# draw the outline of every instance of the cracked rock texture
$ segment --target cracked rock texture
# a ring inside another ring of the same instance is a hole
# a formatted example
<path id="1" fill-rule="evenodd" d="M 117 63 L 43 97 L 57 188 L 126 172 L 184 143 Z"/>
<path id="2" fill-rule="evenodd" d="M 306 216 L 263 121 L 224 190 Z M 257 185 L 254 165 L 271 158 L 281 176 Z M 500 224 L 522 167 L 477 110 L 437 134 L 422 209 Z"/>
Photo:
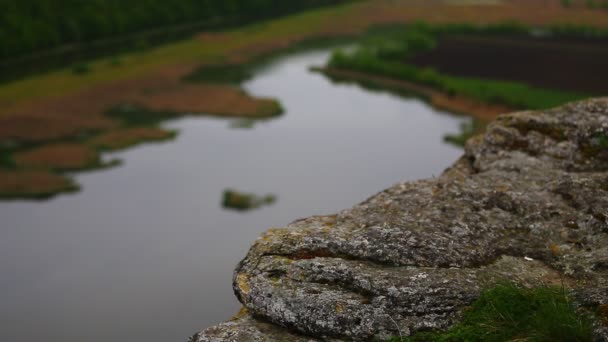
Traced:
<path id="1" fill-rule="evenodd" d="M 208 329 L 194 336 L 191 341 L 253 341 L 384 340 L 391 336 L 410 335 L 420 330 L 446 329 L 457 321 L 463 309 L 478 297 L 482 289 L 505 279 L 529 286 L 545 284 L 567 285 L 581 306 L 595 307 L 608 304 L 608 112 L 608 97 L 569 104 L 552 110 L 504 115 L 488 127 L 486 134 L 468 142 L 464 156 L 438 178 L 398 184 L 337 215 L 313 217 L 296 221 L 284 228 L 270 230 L 258 239 L 235 271 L 234 289 L 245 310 L 233 320 Z M 597 340 L 608 340 L 605 326 L 598 322 Z"/>

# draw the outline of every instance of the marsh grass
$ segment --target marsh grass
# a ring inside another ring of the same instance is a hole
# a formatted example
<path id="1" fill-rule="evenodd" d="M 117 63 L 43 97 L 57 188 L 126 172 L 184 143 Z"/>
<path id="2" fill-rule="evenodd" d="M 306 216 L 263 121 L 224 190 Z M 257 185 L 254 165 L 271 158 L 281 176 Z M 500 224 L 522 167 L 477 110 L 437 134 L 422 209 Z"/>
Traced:
<path id="1" fill-rule="evenodd" d="M 78 63 L 72 67 L 72 73 L 76 75 L 81 75 L 90 73 L 92 69 L 90 65 L 86 63 Z"/>
<path id="2" fill-rule="evenodd" d="M 392 342 L 403 341 L 407 342 L 448 341 L 539 341 L 593 341 L 592 319 L 589 315 L 579 311 L 569 299 L 563 288 L 553 287 L 541 287 L 529 289 L 506 283 L 487 289 L 470 308 L 466 309 L 460 322 L 447 331 L 443 332 L 422 332 L 407 338 L 392 338 Z"/>
<path id="3" fill-rule="evenodd" d="M 599 146 L 604 148 L 608 148 L 608 135 L 606 134 L 601 133 L 597 135 L 596 138 L 598 141 Z"/>
<path id="4" fill-rule="evenodd" d="M 129 104 L 121 104 L 107 111 L 105 115 L 111 118 L 117 119 L 127 126 L 154 126 L 165 120 L 178 117 L 179 115 L 170 112 L 162 111 L 156 111 L 150 110 L 141 106 Z"/>
<path id="5" fill-rule="evenodd" d="M 0 199 L 5 200 L 20 200 L 24 199 L 33 200 L 45 200 L 51 198 L 60 193 L 64 193 L 75 192 L 79 190 L 79 186 L 70 179 L 56 173 L 46 170 L 27 170 L 23 171 L 13 170 L 4 170 L 0 168 Z"/>
<path id="6" fill-rule="evenodd" d="M 176 138 L 179 131 L 162 129 L 158 127 L 134 127 L 111 131 L 97 136 L 87 142 L 91 146 L 100 151 L 115 151 L 128 148 L 134 146 L 145 143 L 170 141 Z"/>
<path id="7" fill-rule="evenodd" d="M 16 166 L 15 160 L 13 158 L 13 153 L 15 152 L 16 148 L 13 146 L 6 146 L 0 145 L 0 169 L 14 169 Z"/>
<path id="8" fill-rule="evenodd" d="M 184 78 L 185 81 L 210 83 L 231 84 L 238 85 L 250 79 L 253 75 L 249 67 L 241 65 L 233 65 L 225 64 L 223 65 L 213 65 L 203 66 Z"/>
<path id="9" fill-rule="evenodd" d="M 122 59 L 121 58 L 117 56 L 113 56 L 110 60 L 109 58 L 108 65 L 111 67 L 118 67 L 122 65 L 124 63 Z"/>

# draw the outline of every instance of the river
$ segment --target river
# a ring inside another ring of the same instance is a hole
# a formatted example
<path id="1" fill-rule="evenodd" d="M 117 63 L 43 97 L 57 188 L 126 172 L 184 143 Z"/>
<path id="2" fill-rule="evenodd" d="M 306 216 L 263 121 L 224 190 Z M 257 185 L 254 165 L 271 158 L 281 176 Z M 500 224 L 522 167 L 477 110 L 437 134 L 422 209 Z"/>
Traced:
<path id="1" fill-rule="evenodd" d="M 0 203 L 0 341 L 144 341 L 149 342 L 184 341 L 198 330 L 231 317 L 240 308 L 231 290 L 232 270 L 258 235 L 268 228 L 282 226 L 295 219 L 317 214 L 330 214 L 350 206 L 399 181 L 436 176 L 461 155 L 462 149 L 443 143 L 444 134 L 458 133 L 460 124 L 468 119 L 435 110 L 421 100 L 365 90 L 355 85 L 334 84 L 321 75 L 309 72 L 309 66 L 323 64 L 328 57 L 329 50 L 314 50 L 280 57 L 260 68 L 243 87 L 253 95 L 278 98 L 286 110 L 279 119 L 258 123 L 252 128 L 236 128 L 227 120 L 204 117 L 192 117 L 166 122 L 164 126 L 181 132 L 175 141 L 144 145 L 118 153 L 105 154 L 104 158 L 123 160 L 124 164 L 113 169 L 74 174 L 83 191 L 42 202 L 20 201 Z M 261 194 L 273 193 L 277 196 L 276 204 L 248 212 L 237 212 L 221 208 L 222 192 L 228 188 Z"/>

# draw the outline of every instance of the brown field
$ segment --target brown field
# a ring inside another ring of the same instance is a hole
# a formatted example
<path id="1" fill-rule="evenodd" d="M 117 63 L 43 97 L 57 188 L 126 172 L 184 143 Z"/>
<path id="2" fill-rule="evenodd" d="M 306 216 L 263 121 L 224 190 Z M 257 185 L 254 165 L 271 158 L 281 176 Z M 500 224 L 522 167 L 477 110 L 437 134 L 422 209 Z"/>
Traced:
<path id="1" fill-rule="evenodd" d="M 267 99 L 254 99 L 241 90 L 233 87 L 213 85 L 196 85 L 182 84 L 178 82 L 182 75 L 171 70 L 163 70 L 162 75 L 108 84 L 103 86 L 83 90 L 76 93 L 45 101 L 44 106 L 36 103 L 27 104 L 6 116 L 0 118 L 0 141 L 12 139 L 18 141 L 39 143 L 69 138 L 84 132 L 113 130 L 120 128 L 118 123 L 103 114 L 110 108 L 118 103 L 135 103 L 143 105 L 152 110 L 160 110 L 178 113 L 205 113 L 222 116 L 252 118 L 273 116 L 277 114 L 268 110 L 275 102 Z"/>
<path id="2" fill-rule="evenodd" d="M 108 118 L 96 114 L 79 116 L 63 114 L 68 113 L 67 109 L 55 112 L 50 105 L 46 110 L 42 110 L 21 115 L 13 115 L 5 117 L 0 117 L 0 142 L 9 141 L 15 141 L 27 143 L 44 143 L 58 140 L 71 138 L 87 132 L 111 129 L 118 125 Z"/>
<path id="3" fill-rule="evenodd" d="M 76 185 L 70 180 L 62 176 L 46 171 L 41 170 L 31 171 L 9 171 L 0 169 L 0 198 L 42 198 L 50 196 L 60 192 L 72 191 L 77 189 Z"/>
<path id="4" fill-rule="evenodd" d="M 453 35 L 440 39 L 437 49 L 419 54 L 408 61 L 420 67 L 432 67 L 445 74 L 458 76 L 517 81 L 542 88 L 555 89 L 601 95 L 608 94 L 608 48 L 606 39 L 599 40 L 545 39 L 538 39 L 522 37 L 493 37 Z"/>
<path id="5" fill-rule="evenodd" d="M 135 128 L 131 128 L 116 130 L 114 130 L 91 139 L 88 143 L 95 148 L 105 150 L 116 150 L 126 148 L 137 144 L 143 141 L 160 141 L 170 139 L 176 135 L 172 132 L 163 130 L 159 128 L 149 127 L 137 127 Z"/>
<path id="6" fill-rule="evenodd" d="M 96 150 L 84 145 L 74 144 L 52 144 L 17 153 L 12 157 L 17 167 L 25 169 L 41 169 L 64 170 L 74 170 L 88 168 L 100 164 L 99 156 Z"/>
<path id="7" fill-rule="evenodd" d="M 73 75 L 69 70 L 54 72 L 6 84 L 0 86 L 0 143 L 34 143 L 40 146 L 36 159 L 24 152 L 28 159 L 21 155 L 23 165 L 37 165 L 29 157 L 43 165 L 79 165 L 73 152 L 71 164 L 60 159 L 61 154 L 52 148 L 44 149 L 44 145 L 93 134 L 101 135 L 92 141 L 95 146 L 114 138 L 119 142 L 107 148 L 130 146 L 142 140 L 157 140 L 158 136 L 147 131 L 127 130 L 118 122 L 105 116 L 107 110 L 121 103 L 134 103 L 147 106 L 151 109 L 179 113 L 196 113 L 257 118 L 275 115 L 279 109 L 276 102 L 265 99 L 255 99 L 236 88 L 206 84 L 184 84 L 181 80 L 202 65 L 223 62 L 248 63 L 259 57 L 288 47 L 307 39 L 358 35 L 374 25 L 400 23 L 424 20 L 433 23 L 478 23 L 482 24 L 515 21 L 539 26 L 561 23 L 608 26 L 608 11 L 577 8 L 563 9 L 557 0 L 451 1 L 443 0 L 368 0 L 333 8 L 320 9 L 228 32 L 204 33 L 192 39 L 125 56 L 123 66 L 109 67 L 107 61 L 93 62 L 92 73 L 85 75 Z M 27 173 L 3 170 L 0 179 L 0 195 L 5 193 L 18 194 L 45 193 L 70 189 L 71 182 L 49 172 Z M 508 110 L 460 98 L 447 97 L 443 94 L 434 93 L 427 96 L 436 106 L 462 112 L 471 112 L 490 117 Z"/>
<path id="8" fill-rule="evenodd" d="M 147 94 L 140 94 L 128 100 L 128 102 L 140 104 L 151 110 L 182 113 L 208 114 L 226 117 L 257 118 L 266 118 L 276 114 L 275 107 L 276 102 L 270 99 L 258 99 L 248 96 L 244 91 L 230 86 L 207 84 L 180 84 L 176 86 L 153 89 L 148 89 Z"/>

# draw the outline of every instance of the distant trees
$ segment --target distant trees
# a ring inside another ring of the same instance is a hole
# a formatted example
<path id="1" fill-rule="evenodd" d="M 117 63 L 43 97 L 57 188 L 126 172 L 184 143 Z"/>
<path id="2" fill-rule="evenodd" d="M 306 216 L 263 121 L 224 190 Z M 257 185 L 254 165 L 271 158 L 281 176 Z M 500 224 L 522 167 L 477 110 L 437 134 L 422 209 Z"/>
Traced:
<path id="1" fill-rule="evenodd" d="M 60 46 L 65 44 L 76 43 L 168 26 L 208 20 L 229 21 L 249 20 L 271 16 L 314 6 L 342 2 L 346 0 L 161 0 L 0 0 L 0 59 L 11 57 Z"/>

